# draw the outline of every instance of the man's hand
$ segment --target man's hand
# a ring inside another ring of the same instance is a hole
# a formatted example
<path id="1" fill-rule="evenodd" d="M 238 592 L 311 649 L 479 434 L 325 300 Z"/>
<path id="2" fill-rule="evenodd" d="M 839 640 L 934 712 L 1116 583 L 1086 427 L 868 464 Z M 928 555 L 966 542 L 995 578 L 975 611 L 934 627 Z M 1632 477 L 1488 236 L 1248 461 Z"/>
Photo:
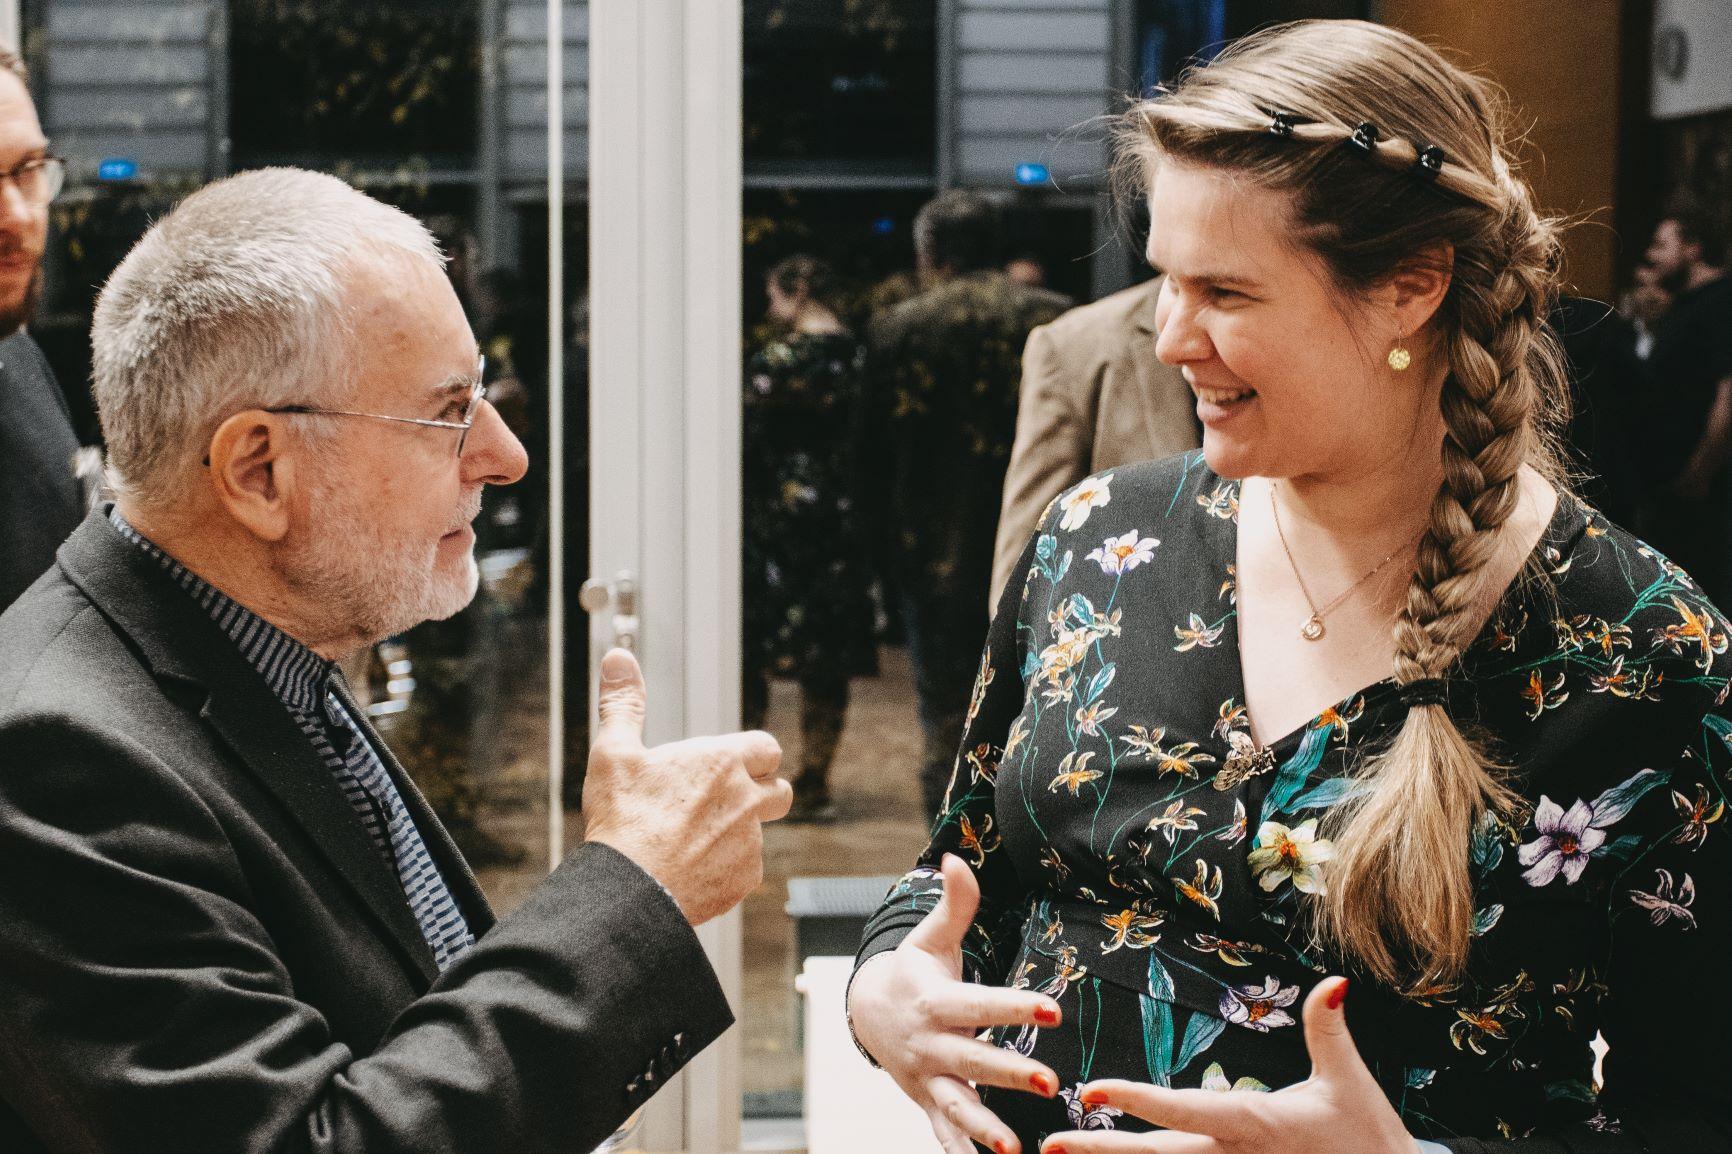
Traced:
<path id="1" fill-rule="evenodd" d="M 694 927 L 733 908 L 761 883 L 763 871 L 761 823 L 785 816 L 792 802 L 791 786 L 777 775 L 782 753 L 773 736 L 757 731 L 669 743 L 648 749 L 642 744 L 646 689 L 637 660 L 626 650 L 613 649 L 603 659 L 599 700 L 600 730 L 590 752 L 582 799 L 587 839 L 611 846 L 636 863 L 666 888 Z"/>

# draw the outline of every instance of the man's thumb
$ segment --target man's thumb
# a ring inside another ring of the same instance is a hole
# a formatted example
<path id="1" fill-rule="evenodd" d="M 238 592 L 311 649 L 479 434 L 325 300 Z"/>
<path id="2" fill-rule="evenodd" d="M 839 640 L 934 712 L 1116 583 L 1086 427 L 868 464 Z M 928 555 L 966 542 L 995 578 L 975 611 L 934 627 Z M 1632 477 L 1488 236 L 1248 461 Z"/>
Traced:
<path id="1" fill-rule="evenodd" d="M 959 948 L 977 912 L 980 894 L 978 882 L 972 870 L 957 855 L 945 854 L 940 865 L 944 887 L 940 902 L 915 929 L 907 940 L 924 949 L 935 952 L 950 952 Z"/>
<path id="2" fill-rule="evenodd" d="M 646 689 L 640 666 L 634 656 L 626 649 L 614 648 L 607 652 L 601 663 L 598 702 L 599 728 L 596 740 L 631 746 L 642 746 L 646 698 Z"/>

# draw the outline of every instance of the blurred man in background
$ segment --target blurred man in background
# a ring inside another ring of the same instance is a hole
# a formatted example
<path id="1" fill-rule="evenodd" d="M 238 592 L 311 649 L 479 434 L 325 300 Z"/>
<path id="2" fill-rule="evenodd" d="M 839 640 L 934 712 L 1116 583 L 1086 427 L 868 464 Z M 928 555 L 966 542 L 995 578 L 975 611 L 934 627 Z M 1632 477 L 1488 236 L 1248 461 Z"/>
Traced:
<path id="1" fill-rule="evenodd" d="M 78 524 L 83 510 L 73 462 L 79 447 L 64 397 L 40 349 L 25 330 L 40 298 L 49 206 L 64 180 L 61 161 L 52 157 L 26 83 L 26 71 L 18 55 L 0 43 L 0 403 L 6 416 L 0 422 L 0 611 L 10 604 L 53 563 L 55 551 Z"/>
<path id="2" fill-rule="evenodd" d="M 922 292 L 877 316 L 871 327 L 871 412 L 889 492 L 879 507 L 880 536 L 891 552 L 915 677 L 922 727 L 922 792 L 927 814 L 937 813 L 950 775 L 986 630 L 979 606 L 991 581 L 994 537 L 1005 474 L 1015 430 L 1021 351 L 1031 330 L 1056 318 L 1071 302 L 1059 294 L 1013 282 L 1003 271 L 997 208 L 977 193 L 954 189 L 926 204 L 917 216 L 913 233 Z"/>

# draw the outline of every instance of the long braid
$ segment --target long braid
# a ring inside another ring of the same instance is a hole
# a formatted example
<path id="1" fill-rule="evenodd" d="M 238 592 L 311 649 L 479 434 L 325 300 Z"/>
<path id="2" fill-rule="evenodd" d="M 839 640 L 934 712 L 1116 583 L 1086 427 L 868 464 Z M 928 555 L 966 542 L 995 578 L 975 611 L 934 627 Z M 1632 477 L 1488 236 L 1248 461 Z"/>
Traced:
<path id="1" fill-rule="evenodd" d="M 1447 675 L 1469 643 L 1484 603 L 1486 567 L 1501 550 L 1504 528 L 1520 500 L 1522 466 L 1540 458 L 1544 433 L 1534 415 L 1544 410 L 1551 378 L 1542 326 L 1550 301 L 1557 241 L 1523 196 L 1515 196 L 1506 216 L 1511 247 L 1488 289 L 1476 292 L 1468 269 L 1457 300 L 1458 322 L 1448 346 L 1450 370 L 1439 399 L 1447 431 L 1442 447 L 1445 478 L 1435 498 L 1406 600 L 1394 625 L 1396 680 L 1403 682 Z M 1473 886 L 1464 836 L 1486 812 L 1511 811 L 1517 803 L 1493 757 L 1460 731 L 1442 706 L 1414 706 L 1388 748 L 1360 768 L 1360 781 L 1376 784 L 1330 819 L 1332 838 L 1338 848 L 1331 889 L 1318 906 L 1323 933 L 1383 981 L 1416 990 L 1454 981 L 1465 966 L 1474 923 Z M 1377 911 L 1377 932 L 1367 932 L 1366 911 Z M 1414 815 L 1430 811 L 1434 820 L 1416 821 Z"/>

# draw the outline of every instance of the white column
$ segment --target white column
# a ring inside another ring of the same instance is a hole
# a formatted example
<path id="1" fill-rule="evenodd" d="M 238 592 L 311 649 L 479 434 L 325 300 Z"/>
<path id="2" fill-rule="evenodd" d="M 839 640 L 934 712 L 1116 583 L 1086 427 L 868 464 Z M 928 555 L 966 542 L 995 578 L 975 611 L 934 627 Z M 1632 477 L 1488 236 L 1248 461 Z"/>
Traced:
<path id="1" fill-rule="evenodd" d="M 591 575 L 610 577 L 624 568 L 636 571 L 641 591 L 641 654 L 649 690 L 646 739 L 653 743 L 739 728 L 740 124 L 741 0 L 593 0 L 590 10 Z M 741 1045 L 737 1028 L 703 1053 L 650 1105 L 641 1141 L 647 1150 L 721 1154 L 739 1150 Z M 741 1007 L 740 923 L 738 911 L 703 927 L 699 934 L 733 1007 Z M 592 669 L 611 638 L 610 624 L 604 617 L 591 620 Z"/>
<path id="2" fill-rule="evenodd" d="M 20 0 L 0 0 L 0 41 L 16 52 L 21 52 Z"/>

